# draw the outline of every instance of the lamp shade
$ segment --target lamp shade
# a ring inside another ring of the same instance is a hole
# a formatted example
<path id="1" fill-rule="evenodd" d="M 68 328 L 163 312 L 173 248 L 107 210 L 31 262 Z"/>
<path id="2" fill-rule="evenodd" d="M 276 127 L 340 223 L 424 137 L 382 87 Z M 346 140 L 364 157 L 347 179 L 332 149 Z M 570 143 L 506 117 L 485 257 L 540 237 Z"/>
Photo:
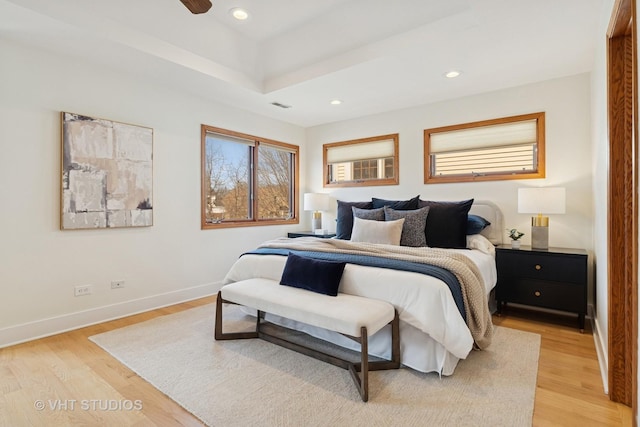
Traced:
<path id="1" fill-rule="evenodd" d="M 306 211 L 325 211 L 329 209 L 329 197 L 327 194 L 319 193 L 305 193 L 303 199 L 303 209 Z"/>
<path id="2" fill-rule="evenodd" d="M 566 193 L 565 188 L 560 187 L 552 188 L 522 188 L 518 189 L 518 213 L 551 214 L 564 214 L 566 207 Z"/>

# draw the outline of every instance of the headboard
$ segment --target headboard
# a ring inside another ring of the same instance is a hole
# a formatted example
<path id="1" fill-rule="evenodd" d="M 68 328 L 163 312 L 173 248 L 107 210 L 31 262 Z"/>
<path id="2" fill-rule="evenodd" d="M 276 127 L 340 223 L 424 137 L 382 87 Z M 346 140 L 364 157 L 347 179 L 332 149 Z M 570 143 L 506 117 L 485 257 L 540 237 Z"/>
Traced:
<path id="1" fill-rule="evenodd" d="M 480 233 L 495 245 L 502 244 L 505 231 L 503 224 L 503 216 L 501 211 L 495 203 L 489 201 L 479 200 L 475 200 L 469 212 L 470 214 L 474 214 L 483 217 L 492 224 L 488 226 Z"/>

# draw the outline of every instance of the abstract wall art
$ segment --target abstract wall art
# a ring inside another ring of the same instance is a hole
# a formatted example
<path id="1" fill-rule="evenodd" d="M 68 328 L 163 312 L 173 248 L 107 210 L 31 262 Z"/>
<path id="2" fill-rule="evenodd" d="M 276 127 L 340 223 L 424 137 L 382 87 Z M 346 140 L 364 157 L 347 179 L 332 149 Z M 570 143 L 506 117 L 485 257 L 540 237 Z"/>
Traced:
<path id="1" fill-rule="evenodd" d="M 62 111 L 62 165 L 61 230 L 133 227 L 144 227 L 153 225 L 153 200 L 152 196 L 153 178 L 153 129 L 144 127 L 70 113 Z"/>

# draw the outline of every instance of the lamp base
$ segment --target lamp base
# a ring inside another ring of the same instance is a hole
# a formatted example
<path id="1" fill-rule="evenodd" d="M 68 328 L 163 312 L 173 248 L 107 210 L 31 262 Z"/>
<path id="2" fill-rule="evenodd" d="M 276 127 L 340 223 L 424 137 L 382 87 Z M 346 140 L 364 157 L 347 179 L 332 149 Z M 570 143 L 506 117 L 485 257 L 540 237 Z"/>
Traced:
<path id="1" fill-rule="evenodd" d="M 548 250 L 548 234 L 549 226 L 532 226 L 532 232 L 531 247 L 534 249 L 541 249 Z"/>
<path id="2" fill-rule="evenodd" d="M 312 222 L 312 230 L 314 231 L 320 229 L 322 229 L 322 213 L 319 211 L 317 211 L 313 213 Z"/>

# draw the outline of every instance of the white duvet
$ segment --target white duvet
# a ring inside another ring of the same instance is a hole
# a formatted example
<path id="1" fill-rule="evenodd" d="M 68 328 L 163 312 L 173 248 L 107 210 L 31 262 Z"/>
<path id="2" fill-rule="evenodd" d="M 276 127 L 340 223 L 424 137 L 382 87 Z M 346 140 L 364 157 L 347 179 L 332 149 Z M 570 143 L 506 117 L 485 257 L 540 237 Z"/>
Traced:
<path id="1" fill-rule="evenodd" d="M 397 308 L 400 320 L 401 356 L 403 365 L 424 372 L 437 372 L 444 375 L 451 375 L 459 359 L 465 359 L 473 347 L 473 338 L 458 309 L 447 285 L 440 280 L 424 274 L 351 264 L 347 264 L 340 284 L 340 292 L 388 301 Z M 227 274 L 224 282 L 229 283 L 255 277 L 261 277 L 279 281 L 287 258 L 279 255 L 248 255 L 241 256 Z M 478 266 L 485 283 L 487 295 L 496 284 L 496 272 L 493 245 L 482 242 L 483 237 L 478 235 L 472 238 L 469 246 L 477 249 L 455 251 L 464 254 Z M 315 336 L 349 348 L 357 348 L 358 344 L 339 334 L 280 318 L 269 316 L 268 320 L 303 331 Z M 384 328 L 370 339 L 369 354 L 388 358 L 390 354 L 390 332 Z"/>

